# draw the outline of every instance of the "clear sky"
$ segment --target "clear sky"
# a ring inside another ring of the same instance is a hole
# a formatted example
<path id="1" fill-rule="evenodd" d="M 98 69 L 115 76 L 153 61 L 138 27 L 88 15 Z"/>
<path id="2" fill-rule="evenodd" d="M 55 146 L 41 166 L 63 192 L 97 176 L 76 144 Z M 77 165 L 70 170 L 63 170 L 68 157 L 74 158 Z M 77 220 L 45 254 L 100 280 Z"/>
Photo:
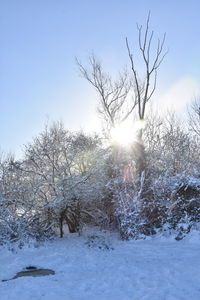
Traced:
<path id="1" fill-rule="evenodd" d="M 95 117 L 95 108 L 97 104 L 97 96 L 87 82 L 80 77 L 75 61 L 75 55 L 84 63 L 92 51 L 101 59 L 106 69 L 112 73 L 128 62 L 127 53 L 125 45 L 125 37 L 128 36 L 131 46 L 135 45 L 137 34 L 136 23 L 143 24 L 150 9 L 151 11 L 151 26 L 155 33 L 155 37 L 167 33 L 166 45 L 169 49 L 169 53 L 161 66 L 158 77 L 157 102 L 159 106 L 173 105 L 179 110 L 194 97 L 199 95 L 200 79 L 200 1 L 196 0 L 100 0 L 1 0 L 0 4 L 0 37 L 1 41 L 0 54 L 0 146 L 3 151 L 11 151 L 19 155 L 23 144 L 28 142 L 43 129 L 47 121 L 62 119 L 67 129 L 77 130 L 82 128 L 88 130 L 93 124 Z"/>

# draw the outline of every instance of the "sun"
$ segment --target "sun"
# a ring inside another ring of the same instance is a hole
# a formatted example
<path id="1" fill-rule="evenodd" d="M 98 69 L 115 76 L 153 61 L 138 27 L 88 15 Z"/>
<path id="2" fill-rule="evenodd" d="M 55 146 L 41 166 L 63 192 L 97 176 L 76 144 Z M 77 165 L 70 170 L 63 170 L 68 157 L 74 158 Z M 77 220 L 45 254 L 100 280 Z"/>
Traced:
<path id="1" fill-rule="evenodd" d="M 113 142 L 124 146 L 129 146 L 134 140 L 133 132 L 132 131 L 131 127 L 130 127 L 126 124 L 122 124 L 118 126 L 111 129 L 111 138 Z"/>
<path id="2" fill-rule="evenodd" d="M 144 129 L 145 125 L 145 124 L 144 120 L 140 120 L 136 122 L 131 124 L 130 122 L 125 122 L 116 127 L 112 128 L 111 131 L 111 137 L 112 141 L 123 146 L 130 146 L 136 139 L 136 137 L 138 130 L 143 129 Z"/>

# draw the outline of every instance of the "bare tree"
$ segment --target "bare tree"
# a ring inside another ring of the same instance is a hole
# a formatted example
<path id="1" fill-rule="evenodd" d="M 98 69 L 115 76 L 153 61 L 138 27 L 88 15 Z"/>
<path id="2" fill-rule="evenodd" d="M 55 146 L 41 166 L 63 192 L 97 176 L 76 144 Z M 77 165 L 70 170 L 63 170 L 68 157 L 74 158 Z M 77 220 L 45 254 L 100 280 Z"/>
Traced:
<path id="1" fill-rule="evenodd" d="M 165 33 L 161 39 L 159 39 L 155 45 L 154 40 L 154 31 L 149 30 L 150 16 L 150 12 L 149 12 L 144 30 L 143 31 L 143 26 L 137 26 L 138 32 L 138 43 L 139 49 L 144 66 L 145 74 L 144 78 L 140 75 L 135 62 L 136 60 L 129 45 L 128 38 L 126 38 L 126 45 L 133 75 L 133 79 L 130 81 L 130 76 L 125 72 L 120 74 L 118 80 L 113 80 L 108 74 L 103 71 L 101 63 L 92 55 L 89 59 L 89 69 L 84 67 L 78 59 L 77 62 L 79 69 L 84 78 L 96 89 L 100 97 L 100 103 L 98 111 L 106 122 L 107 126 L 110 129 L 123 122 L 131 115 L 136 107 L 138 108 L 138 114 L 139 120 L 144 120 L 147 104 L 150 100 L 155 92 L 157 81 L 157 72 L 163 60 L 167 53 L 164 49 L 165 39 Z M 138 130 L 137 140 L 133 146 L 133 151 L 135 154 L 139 177 L 146 168 L 146 163 L 145 148 L 143 142 L 142 135 L 143 129 Z M 129 93 L 133 88 L 133 95 L 131 105 L 128 105 Z"/>
<path id="2" fill-rule="evenodd" d="M 139 48 L 142 58 L 144 64 L 145 72 L 146 73 L 144 79 L 141 79 L 135 65 L 135 59 L 133 55 L 129 45 L 128 38 L 126 38 L 126 44 L 133 74 L 133 84 L 134 88 L 135 100 L 138 106 L 138 115 L 140 120 L 143 120 L 145 115 L 146 105 L 149 101 L 155 91 L 157 82 L 157 71 L 161 64 L 168 51 L 164 51 L 164 47 L 166 34 L 165 33 L 162 39 L 158 39 L 156 47 L 154 47 L 153 43 L 154 31 L 150 31 L 149 27 L 150 17 L 150 12 L 149 12 L 146 23 L 146 26 L 144 30 L 142 25 L 140 26 L 137 25 L 138 33 L 138 40 Z M 152 51 L 156 51 L 154 55 L 152 55 Z"/>
<path id="3" fill-rule="evenodd" d="M 134 101 L 128 104 L 128 95 L 131 87 L 128 75 L 126 71 L 121 72 L 116 80 L 113 80 L 110 75 L 104 72 L 102 66 L 101 62 L 92 54 L 89 59 L 89 68 L 84 67 L 78 59 L 76 59 L 77 64 L 82 75 L 96 90 L 98 92 L 100 99 L 100 103 L 98 109 L 99 114 L 106 123 L 108 131 L 115 126 L 120 124 L 126 120 L 130 116 L 134 109 L 137 103 Z"/>
<path id="4" fill-rule="evenodd" d="M 135 59 L 129 45 L 128 38 L 126 38 L 126 45 L 133 75 L 133 81 L 132 81 L 134 89 L 135 103 L 137 103 L 139 120 L 144 120 L 146 109 L 147 104 L 150 100 L 155 91 L 157 82 L 157 71 L 168 51 L 164 51 L 165 37 L 165 33 L 162 39 L 158 39 L 156 46 L 155 47 L 153 43 L 154 31 L 150 31 L 149 27 L 150 17 L 150 12 L 149 12 L 144 30 L 142 25 L 140 26 L 137 25 L 138 33 L 138 41 L 139 49 L 144 66 L 145 75 L 142 79 L 136 67 Z M 138 131 L 137 141 L 133 147 L 138 148 L 138 153 L 137 166 L 139 177 L 146 168 L 146 161 L 145 148 L 143 142 L 142 135 L 143 131 L 141 127 Z M 153 56 L 153 50 L 155 53 Z"/>

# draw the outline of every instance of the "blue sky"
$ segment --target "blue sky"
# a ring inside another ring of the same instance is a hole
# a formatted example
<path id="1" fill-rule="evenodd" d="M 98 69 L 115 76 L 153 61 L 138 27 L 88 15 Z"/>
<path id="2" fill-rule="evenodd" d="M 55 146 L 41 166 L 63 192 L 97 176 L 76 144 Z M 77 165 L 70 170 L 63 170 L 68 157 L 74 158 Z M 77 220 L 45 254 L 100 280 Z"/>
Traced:
<path id="1" fill-rule="evenodd" d="M 128 60 L 124 37 L 128 36 L 131 45 L 137 49 L 137 36 L 136 23 L 143 24 L 150 9 L 151 11 L 151 26 L 155 33 L 155 37 L 167 32 L 166 46 L 170 50 L 160 69 L 158 77 L 157 100 L 157 105 L 176 104 L 175 109 L 181 110 L 183 106 L 198 94 L 200 85 L 200 20 L 199 16 L 200 4 L 198 0 L 185 1 L 177 0 L 160 1 L 156 0 L 136 1 L 130 0 L 24 0 L 0 1 L 0 34 L 1 40 L 0 59 L 0 148 L 4 151 L 11 151 L 19 155 L 22 147 L 43 129 L 47 120 L 57 120 L 62 119 L 66 127 L 71 130 L 88 129 L 93 128 L 97 103 L 97 96 L 90 86 L 80 76 L 75 61 L 75 55 L 84 63 L 92 51 L 101 59 L 106 70 L 114 73 L 124 65 L 128 64 Z"/>

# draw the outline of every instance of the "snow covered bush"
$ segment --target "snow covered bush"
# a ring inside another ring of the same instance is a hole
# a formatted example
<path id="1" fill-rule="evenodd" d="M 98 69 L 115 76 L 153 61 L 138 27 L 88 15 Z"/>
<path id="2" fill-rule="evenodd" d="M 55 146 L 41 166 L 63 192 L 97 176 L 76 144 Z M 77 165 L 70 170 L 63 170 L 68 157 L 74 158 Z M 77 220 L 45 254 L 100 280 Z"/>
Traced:
<path id="1" fill-rule="evenodd" d="M 110 240 L 104 235 L 94 234 L 92 234 L 87 236 L 87 240 L 85 244 L 89 247 L 92 248 L 96 248 L 102 250 L 112 250 L 114 249 L 111 244 Z"/>
<path id="2" fill-rule="evenodd" d="M 200 222 L 200 178 L 196 176 L 192 175 L 188 175 L 185 173 L 181 173 L 174 176 L 162 176 L 157 180 L 155 182 L 154 191 L 157 196 L 166 208 L 165 225 L 167 222 L 169 230 L 175 230 L 177 233 L 177 238 L 180 239 L 186 234 L 189 233 L 193 226 Z"/>
<path id="3" fill-rule="evenodd" d="M 118 209 L 118 215 L 120 226 L 120 234 L 123 239 L 128 239 L 132 238 L 136 239 L 145 238 L 145 236 L 156 234 L 157 230 L 162 227 L 165 222 L 166 214 L 166 208 L 154 195 L 152 187 L 148 186 L 149 182 L 146 180 L 145 182 L 144 173 L 141 178 L 136 181 L 132 186 L 126 187 L 124 191 L 120 193 L 120 197 L 118 201 L 119 204 Z"/>
<path id="4" fill-rule="evenodd" d="M 1 201 L 0 206 L 0 245 L 13 243 L 17 243 L 20 247 L 27 243 L 34 241 L 43 241 L 52 237 L 53 236 L 53 232 L 50 227 L 48 228 L 47 224 L 43 223 L 37 218 L 34 216 L 28 215 L 21 215 L 13 212 L 6 204 Z"/>

